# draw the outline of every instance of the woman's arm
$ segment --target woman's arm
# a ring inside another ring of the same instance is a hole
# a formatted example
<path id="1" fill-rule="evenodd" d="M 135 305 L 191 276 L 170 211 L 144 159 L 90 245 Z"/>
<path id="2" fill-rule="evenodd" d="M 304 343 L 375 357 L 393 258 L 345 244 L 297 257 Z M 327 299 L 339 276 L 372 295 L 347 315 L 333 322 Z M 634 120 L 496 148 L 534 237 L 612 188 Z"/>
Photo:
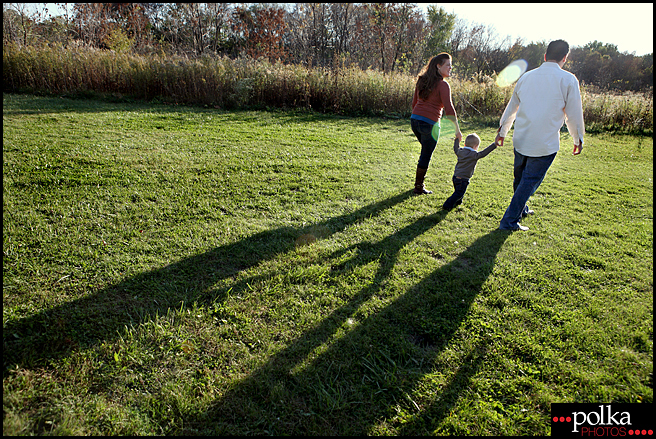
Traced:
<path id="1" fill-rule="evenodd" d="M 460 142 L 462 139 L 462 134 L 459 127 L 458 120 L 456 115 L 446 115 L 445 118 L 452 122 L 454 124 L 455 128 L 455 136 Z"/>
<path id="2" fill-rule="evenodd" d="M 418 101 L 418 90 L 416 86 L 414 91 L 413 98 L 411 106 L 411 109 L 414 110 L 414 108 L 416 105 Z"/>
<path id="3" fill-rule="evenodd" d="M 444 112 L 445 118 L 452 122 L 455 128 L 455 136 L 460 142 L 462 139 L 462 134 L 460 130 L 456 112 L 454 106 L 452 102 L 451 92 L 449 84 L 445 81 L 441 81 L 440 88 L 440 95 L 442 102 L 444 106 Z"/>

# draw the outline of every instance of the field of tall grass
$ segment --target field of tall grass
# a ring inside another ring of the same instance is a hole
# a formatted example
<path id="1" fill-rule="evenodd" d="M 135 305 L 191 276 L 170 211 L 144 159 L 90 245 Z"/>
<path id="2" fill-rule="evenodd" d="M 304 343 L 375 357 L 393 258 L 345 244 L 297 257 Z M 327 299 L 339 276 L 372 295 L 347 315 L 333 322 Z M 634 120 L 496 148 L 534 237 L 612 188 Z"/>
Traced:
<path id="1" fill-rule="evenodd" d="M 229 109 L 301 108 L 343 115 L 409 117 L 415 77 L 401 73 L 384 74 L 378 71 L 338 66 L 332 69 L 314 68 L 261 60 L 208 57 L 193 59 L 163 55 L 142 56 L 84 47 L 69 48 L 49 47 L 20 47 L 6 44 L 3 48 L 3 83 L 5 92 L 21 91 L 72 96 L 105 96 L 119 100 L 136 99 L 166 103 L 187 104 Z M 646 135 L 653 135 L 653 94 L 616 96 L 582 88 L 586 126 L 591 130 L 607 130 Z M 455 65 L 456 75 L 450 79 L 456 109 L 460 117 L 496 124 L 512 92 L 512 87 L 501 88 L 496 85 L 494 77 L 482 76 L 467 79 L 457 77 L 457 59 Z"/>

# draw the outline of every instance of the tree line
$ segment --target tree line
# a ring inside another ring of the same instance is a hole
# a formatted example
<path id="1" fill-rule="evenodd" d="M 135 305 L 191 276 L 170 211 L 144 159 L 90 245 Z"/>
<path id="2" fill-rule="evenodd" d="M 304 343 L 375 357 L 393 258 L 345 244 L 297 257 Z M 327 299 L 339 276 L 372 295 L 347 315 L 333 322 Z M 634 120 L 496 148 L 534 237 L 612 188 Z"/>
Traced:
<path id="1" fill-rule="evenodd" d="M 501 37 L 493 27 L 469 22 L 437 6 L 430 5 L 425 12 L 415 4 L 401 3 L 297 3 L 293 4 L 181 3 L 76 3 L 60 15 L 53 15 L 44 6 L 35 8 L 22 3 L 3 3 L 3 44 L 37 45 L 41 44 L 71 46 L 80 45 L 138 54 L 183 55 L 192 58 L 211 56 L 265 58 L 271 61 L 315 67 L 335 68 L 356 66 L 363 70 L 372 69 L 386 73 L 399 72 L 416 75 L 433 55 L 445 50 L 454 57 L 455 73 L 464 78 L 479 78 L 497 73 L 515 59 L 526 59 L 531 70 L 541 64 L 548 41 L 528 42 Z M 573 72 L 584 84 L 593 85 L 603 90 L 653 92 L 653 54 L 641 56 L 619 51 L 616 45 L 594 41 L 582 47 L 572 47 L 567 69 Z"/>

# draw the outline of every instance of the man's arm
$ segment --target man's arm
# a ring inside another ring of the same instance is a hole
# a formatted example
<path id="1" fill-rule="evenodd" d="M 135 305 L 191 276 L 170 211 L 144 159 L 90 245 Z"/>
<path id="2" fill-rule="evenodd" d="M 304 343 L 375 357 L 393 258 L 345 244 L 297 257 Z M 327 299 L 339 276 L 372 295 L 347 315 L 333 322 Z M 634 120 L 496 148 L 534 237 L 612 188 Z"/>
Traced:
<path id="1" fill-rule="evenodd" d="M 578 80 L 574 79 L 568 88 L 568 95 L 565 107 L 565 120 L 567 128 L 574 142 L 574 146 L 573 155 L 577 155 L 581 153 L 583 144 L 583 139 L 585 131 L 583 115 L 582 102 Z"/>
<path id="2" fill-rule="evenodd" d="M 503 142 L 513 123 L 516 117 L 519 106 L 519 99 L 517 95 L 517 87 L 515 87 L 513 94 L 501 118 L 500 122 L 500 126 L 497 132 L 497 135 L 495 139 L 495 143 L 499 146 L 503 146 Z"/>

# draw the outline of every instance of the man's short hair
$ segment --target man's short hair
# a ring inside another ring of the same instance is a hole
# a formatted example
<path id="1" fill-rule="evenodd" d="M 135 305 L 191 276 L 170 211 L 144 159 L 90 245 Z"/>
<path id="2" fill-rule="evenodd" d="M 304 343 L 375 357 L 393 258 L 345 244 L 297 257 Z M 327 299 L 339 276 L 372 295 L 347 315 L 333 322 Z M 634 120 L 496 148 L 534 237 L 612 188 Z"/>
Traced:
<path id="1" fill-rule="evenodd" d="M 546 60 L 556 61 L 560 62 L 569 52 L 569 45 L 566 41 L 562 40 L 556 40 L 549 43 L 546 52 Z"/>

